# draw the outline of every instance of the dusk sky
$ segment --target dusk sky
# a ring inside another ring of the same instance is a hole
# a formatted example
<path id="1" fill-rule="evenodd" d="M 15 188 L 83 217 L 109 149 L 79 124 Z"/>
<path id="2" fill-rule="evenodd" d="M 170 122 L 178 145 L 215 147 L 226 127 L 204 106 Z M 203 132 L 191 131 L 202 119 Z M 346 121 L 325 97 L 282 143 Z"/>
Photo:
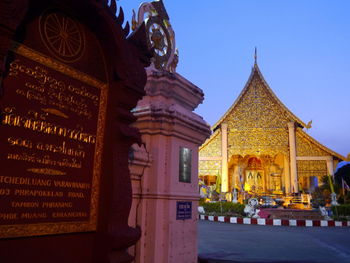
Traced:
<path id="1" fill-rule="evenodd" d="M 176 44 L 179 50 L 179 61 L 177 72 L 202 89 L 205 94 L 205 100 L 196 111 L 212 126 L 228 109 L 234 102 L 248 80 L 254 61 L 254 47 L 258 48 L 258 64 L 262 73 L 270 87 L 283 103 L 297 116 L 306 123 L 312 120 L 312 128 L 307 132 L 325 146 L 346 157 L 350 150 L 350 21 L 349 17 L 350 1 L 346 0 L 290 0 L 286 1 L 276 0 L 219 0 L 215 1 L 183 0 L 163 0 L 176 36 Z M 138 10 L 139 4 L 145 1 L 135 0 L 118 0 L 118 5 L 123 7 L 126 19 L 131 22 L 132 9 Z"/>

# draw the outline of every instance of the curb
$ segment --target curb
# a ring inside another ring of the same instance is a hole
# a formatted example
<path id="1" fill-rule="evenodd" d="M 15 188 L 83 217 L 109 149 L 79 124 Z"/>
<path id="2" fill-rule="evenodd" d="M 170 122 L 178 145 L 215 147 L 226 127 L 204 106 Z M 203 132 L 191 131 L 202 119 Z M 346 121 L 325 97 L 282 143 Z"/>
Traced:
<path id="1" fill-rule="evenodd" d="M 254 218 L 245 218 L 235 217 L 217 216 L 213 216 L 199 215 L 199 220 L 206 220 L 216 222 L 230 223 L 237 224 L 258 225 L 281 226 L 307 227 L 350 227 L 350 221 L 344 221 L 322 220 L 306 220 L 284 219 L 276 219 Z"/>

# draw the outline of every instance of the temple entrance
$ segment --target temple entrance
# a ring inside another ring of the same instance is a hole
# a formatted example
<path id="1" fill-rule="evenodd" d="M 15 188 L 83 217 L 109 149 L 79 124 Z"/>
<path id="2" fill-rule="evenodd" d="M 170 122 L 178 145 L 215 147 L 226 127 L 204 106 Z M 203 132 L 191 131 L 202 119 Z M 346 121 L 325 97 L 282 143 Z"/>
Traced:
<path id="1" fill-rule="evenodd" d="M 234 155 L 230 158 L 229 165 L 229 188 L 232 189 L 236 188 L 237 191 L 242 192 L 249 192 L 250 194 L 259 196 L 266 195 L 282 195 L 285 193 L 286 183 L 288 188 L 290 182 L 288 178 L 289 174 L 285 174 L 288 172 L 288 168 L 285 155 L 280 153 L 273 156 L 269 155 L 245 155 L 247 156 Z"/>
<path id="2" fill-rule="evenodd" d="M 248 159 L 248 161 L 247 166 L 245 170 L 244 190 L 248 192 L 259 193 L 261 193 L 265 191 L 265 176 L 264 171 L 262 165 L 261 159 L 260 159 L 256 157 L 252 157 Z"/>
<path id="3" fill-rule="evenodd" d="M 245 175 L 245 179 L 244 190 L 250 192 L 256 193 L 260 193 L 264 192 L 264 174 L 263 170 L 246 170 Z"/>
<path id="4" fill-rule="evenodd" d="M 275 194 L 283 194 L 282 187 L 282 181 L 281 174 L 275 173 L 271 173 L 273 174 L 270 174 L 272 186 L 272 193 Z"/>

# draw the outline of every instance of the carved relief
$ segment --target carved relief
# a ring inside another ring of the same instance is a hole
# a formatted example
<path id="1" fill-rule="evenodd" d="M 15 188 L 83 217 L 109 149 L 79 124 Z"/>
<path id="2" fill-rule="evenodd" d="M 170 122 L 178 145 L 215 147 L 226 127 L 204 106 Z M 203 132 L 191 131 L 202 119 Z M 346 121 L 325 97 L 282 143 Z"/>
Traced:
<path id="1" fill-rule="evenodd" d="M 317 145 L 308 139 L 303 133 L 303 132 L 298 129 L 297 128 L 296 134 L 297 156 L 329 156 L 329 153 L 328 153 L 322 149 Z"/>
<path id="2" fill-rule="evenodd" d="M 216 175 L 219 173 L 221 173 L 221 161 L 219 160 L 212 160 L 208 161 L 199 161 L 199 175 Z"/>
<path id="3" fill-rule="evenodd" d="M 202 157 L 216 157 L 221 156 L 221 149 L 222 145 L 221 140 L 221 132 L 219 131 L 216 133 L 215 133 L 212 135 L 213 137 L 209 139 L 199 151 L 199 156 Z"/>
<path id="4" fill-rule="evenodd" d="M 229 128 L 242 128 L 240 127 L 249 128 L 276 128 L 287 127 L 287 124 L 290 120 L 285 112 L 275 100 L 267 89 L 257 73 L 255 73 L 249 87 L 245 92 L 231 114 L 226 118 L 229 123 Z"/>
<path id="5" fill-rule="evenodd" d="M 297 163 L 298 176 L 299 178 L 303 177 L 316 176 L 320 178 L 323 176 L 327 175 L 327 165 L 326 161 L 322 160 L 298 160 Z"/>
<path id="6" fill-rule="evenodd" d="M 290 120 L 285 112 L 275 100 L 267 89 L 257 73 L 255 73 L 249 87 L 245 92 L 240 100 L 237 104 L 232 112 L 227 116 L 226 120 L 228 123 L 229 134 L 228 139 L 228 147 L 229 157 L 236 154 L 245 155 L 252 154 L 250 155 L 260 154 L 275 155 L 279 153 L 288 153 L 288 137 L 287 124 Z"/>
<path id="7" fill-rule="evenodd" d="M 239 154 L 243 156 L 261 154 L 274 156 L 280 153 L 288 154 L 288 131 L 280 129 L 275 130 L 265 129 L 252 129 L 250 130 L 238 130 L 229 134 L 228 139 L 228 152 L 229 158 L 234 155 Z"/>
<path id="8" fill-rule="evenodd" d="M 57 58 L 65 62 L 72 62 L 78 60 L 82 55 L 84 50 L 85 44 L 85 39 L 84 32 L 80 25 L 75 21 L 71 18 L 64 14 L 59 13 L 52 11 L 48 11 L 40 17 L 40 34 L 43 41 L 50 52 Z"/>

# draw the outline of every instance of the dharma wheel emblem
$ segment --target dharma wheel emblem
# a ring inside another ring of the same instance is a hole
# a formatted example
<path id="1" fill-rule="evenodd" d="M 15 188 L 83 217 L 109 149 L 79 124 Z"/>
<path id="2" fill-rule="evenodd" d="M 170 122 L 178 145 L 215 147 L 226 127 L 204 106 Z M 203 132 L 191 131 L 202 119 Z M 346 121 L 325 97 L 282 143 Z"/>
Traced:
<path id="1" fill-rule="evenodd" d="M 135 13 L 133 10 L 132 27 L 133 31 L 144 22 L 146 26 L 146 31 L 148 35 L 148 41 L 149 47 L 153 48 L 154 52 L 151 67 L 153 66 L 154 69 L 162 71 L 167 71 L 173 73 L 176 71 L 177 64 L 179 59 L 178 54 L 175 43 L 175 34 L 170 23 L 169 18 L 162 0 L 157 0 L 150 3 L 144 3 L 139 7 L 137 18 Z"/>
<path id="2" fill-rule="evenodd" d="M 81 57 L 84 50 L 85 40 L 84 33 L 80 25 L 71 18 L 62 13 L 56 12 L 55 13 L 51 12 L 52 13 L 46 13 L 41 17 L 40 22 L 40 31 L 41 37 L 44 43 L 50 52 L 57 58 L 65 62 L 72 62 L 76 61 Z"/>
<path id="3" fill-rule="evenodd" d="M 166 34 L 163 29 L 159 24 L 155 23 L 151 25 L 149 31 L 150 41 L 153 45 L 156 53 L 160 56 L 163 56 L 167 54 L 169 46 L 168 41 Z"/>
<path id="4" fill-rule="evenodd" d="M 169 59 L 172 47 L 172 44 L 170 40 L 170 36 L 168 31 L 166 27 L 163 22 L 155 17 L 150 17 L 147 21 L 146 27 L 148 32 L 150 46 L 154 47 L 154 63 L 156 68 L 160 69 L 160 68 L 164 69 Z"/>

